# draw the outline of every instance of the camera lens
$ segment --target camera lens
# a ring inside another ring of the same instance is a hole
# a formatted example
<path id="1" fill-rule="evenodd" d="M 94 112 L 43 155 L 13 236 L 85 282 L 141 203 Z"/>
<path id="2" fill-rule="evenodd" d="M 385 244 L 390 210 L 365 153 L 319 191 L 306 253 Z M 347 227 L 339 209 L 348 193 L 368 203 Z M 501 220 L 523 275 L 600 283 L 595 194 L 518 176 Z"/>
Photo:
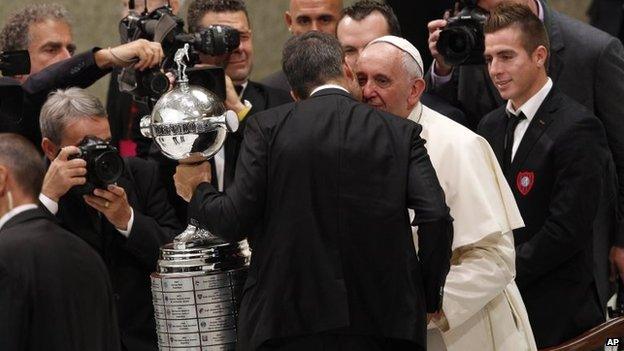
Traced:
<path id="1" fill-rule="evenodd" d="M 124 167 L 122 158 L 115 152 L 111 151 L 106 151 L 99 155 L 94 159 L 94 164 L 93 169 L 97 176 L 98 180 L 105 184 L 111 184 L 116 182 L 122 174 Z"/>
<path id="2" fill-rule="evenodd" d="M 467 29 L 463 27 L 455 27 L 453 28 L 448 28 L 442 31 L 440 35 L 437 47 L 447 64 L 454 65 L 459 65 L 465 62 L 470 56 L 475 47 L 475 39 L 473 34 Z"/>

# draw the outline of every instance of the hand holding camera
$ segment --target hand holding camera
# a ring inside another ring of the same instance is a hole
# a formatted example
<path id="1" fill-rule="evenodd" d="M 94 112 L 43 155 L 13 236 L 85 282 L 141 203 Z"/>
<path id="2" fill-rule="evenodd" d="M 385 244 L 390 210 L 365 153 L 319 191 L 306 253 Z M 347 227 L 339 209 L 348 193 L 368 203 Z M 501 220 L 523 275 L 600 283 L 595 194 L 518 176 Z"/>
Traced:
<path id="1" fill-rule="evenodd" d="M 95 53 L 96 64 L 101 68 L 110 68 L 115 66 L 122 67 L 128 67 L 132 65 L 133 68 L 140 71 L 159 65 L 164 58 L 164 54 L 160 43 L 150 41 L 143 39 L 138 39 L 118 46 L 113 48 L 109 48 L 100 50 Z"/>
<path id="2" fill-rule="evenodd" d="M 42 189 L 42 194 L 54 201 L 58 203 L 59 199 L 69 191 L 72 187 L 86 184 L 87 162 L 81 158 L 67 159 L 72 155 L 80 152 L 79 148 L 75 146 L 68 146 L 61 149 L 59 153 L 50 166 L 44 178 Z"/>
<path id="3" fill-rule="evenodd" d="M 87 204 L 101 213 L 107 218 L 107 220 L 117 228 L 123 230 L 127 230 L 127 226 L 131 216 L 131 209 L 124 189 L 118 186 L 110 184 L 106 190 L 97 188 L 93 191 L 93 195 L 84 195 L 83 198 Z"/>

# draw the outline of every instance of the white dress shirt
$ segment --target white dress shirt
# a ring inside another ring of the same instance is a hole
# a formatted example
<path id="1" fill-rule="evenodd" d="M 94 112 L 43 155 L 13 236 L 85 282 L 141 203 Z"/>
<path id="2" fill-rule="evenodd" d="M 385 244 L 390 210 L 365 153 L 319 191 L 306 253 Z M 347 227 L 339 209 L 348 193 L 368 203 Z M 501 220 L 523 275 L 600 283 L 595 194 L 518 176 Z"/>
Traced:
<path id="1" fill-rule="evenodd" d="M 511 158 L 512 162 L 521 141 L 530 123 L 545 99 L 553 87 L 553 83 L 550 77 L 544 85 L 538 92 L 525 103 L 517 109 L 514 109 L 510 100 L 507 102 L 506 111 L 510 114 L 517 116 L 522 112 L 526 118 L 522 120 L 518 123 L 514 132 L 514 140 L 512 150 Z"/>
<path id="2" fill-rule="evenodd" d="M 59 209 L 58 207 L 58 203 L 48 197 L 41 192 L 39 195 L 39 201 L 47 208 L 49 212 L 55 215 L 57 214 Z M 126 230 L 121 230 L 123 229 L 116 228 L 121 234 L 127 238 L 129 237 L 133 225 L 134 217 L 134 212 L 132 207 L 130 207 L 131 212 L 131 216 L 129 220 L 127 225 Z"/>
<path id="3" fill-rule="evenodd" d="M 0 219 L 0 231 L 4 225 L 12 218 L 20 213 L 24 212 L 31 209 L 36 209 L 38 205 L 34 204 L 26 204 L 15 207 L 11 210 L 3 215 Z"/>

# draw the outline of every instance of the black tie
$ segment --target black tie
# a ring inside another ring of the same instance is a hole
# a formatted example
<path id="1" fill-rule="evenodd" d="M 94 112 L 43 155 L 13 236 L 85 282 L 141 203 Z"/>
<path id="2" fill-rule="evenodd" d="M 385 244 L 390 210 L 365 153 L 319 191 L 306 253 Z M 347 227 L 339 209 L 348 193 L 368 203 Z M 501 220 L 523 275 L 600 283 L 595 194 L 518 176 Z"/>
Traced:
<path id="1" fill-rule="evenodd" d="M 238 96 L 240 96 L 243 89 L 243 86 L 241 85 L 235 85 L 234 87 L 236 92 Z"/>
<path id="2" fill-rule="evenodd" d="M 521 111 L 520 114 L 517 116 L 513 114 L 509 113 L 505 137 L 505 145 L 504 160 L 503 164 L 505 169 L 503 170 L 506 172 L 508 171 L 512 162 L 512 152 L 514 141 L 514 133 L 517 126 L 519 122 L 526 118 L 526 117 Z"/>

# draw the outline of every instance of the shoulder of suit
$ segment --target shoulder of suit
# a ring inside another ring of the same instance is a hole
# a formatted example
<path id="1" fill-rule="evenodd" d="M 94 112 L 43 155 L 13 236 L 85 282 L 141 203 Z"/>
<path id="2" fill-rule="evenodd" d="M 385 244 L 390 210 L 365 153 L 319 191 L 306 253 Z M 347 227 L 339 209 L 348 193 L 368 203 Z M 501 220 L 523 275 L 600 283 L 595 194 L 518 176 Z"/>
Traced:
<path id="1" fill-rule="evenodd" d="M 270 105 L 276 106 L 293 101 L 289 91 L 284 91 L 286 90 L 276 88 L 261 82 L 250 81 L 248 83 L 248 89 L 251 87 L 257 90 L 267 97 L 267 99 Z"/>
<path id="2" fill-rule="evenodd" d="M 481 144 L 484 140 L 481 136 L 460 124 L 434 110 L 423 105 L 423 115 L 421 119 L 421 123 L 423 127 L 423 131 L 432 139 L 429 143 L 436 143 L 436 139 L 439 138 L 441 142 L 449 142 L 454 145 L 460 146 L 477 145 Z"/>
<path id="3" fill-rule="evenodd" d="M 586 23 L 559 12 L 551 10 L 552 19 L 557 22 L 559 29 L 563 35 L 567 45 L 572 45 L 575 43 L 579 43 L 579 47 L 571 47 L 569 48 L 575 52 L 582 52 L 592 48 L 597 48 L 602 47 L 618 39 L 599 29 Z"/>

